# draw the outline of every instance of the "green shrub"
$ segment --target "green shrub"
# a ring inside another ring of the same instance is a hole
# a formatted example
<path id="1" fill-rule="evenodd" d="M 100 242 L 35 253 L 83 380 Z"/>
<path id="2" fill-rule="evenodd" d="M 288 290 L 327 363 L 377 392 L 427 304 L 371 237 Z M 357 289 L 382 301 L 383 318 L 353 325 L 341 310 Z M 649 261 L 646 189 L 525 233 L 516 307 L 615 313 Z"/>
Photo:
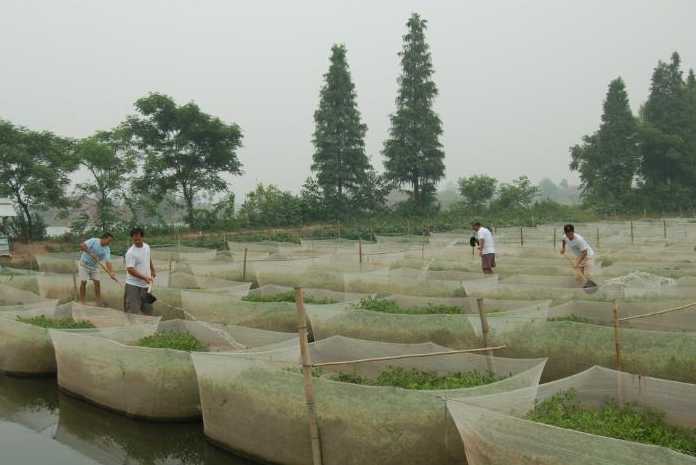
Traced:
<path id="1" fill-rule="evenodd" d="M 356 308 L 386 313 L 399 314 L 462 314 L 462 308 L 453 305 L 433 304 L 429 304 L 424 307 L 420 307 L 404 308 L 398 305 L 395 301 L 378 297 L 369 296 L 360 300 Z"/>
<path id="2" fill-rule="evenodd" d="M 492 374 L 482 373 L 476 370 L 454 373 L 442 376 L 434 372 L 425 371 L 414 369 L 406 369 L 399 367 L 390 367 L 385 370 L 374 380 L 347 373 L 340 373 L 331 379 L 338 381 L 356 384 L 378 386 L 392 386 L 416 390 L 433 390 L 467 388 L 493 383 L 501 379 Z"/>
<path id="3" fill-rule="evenodd" d="M 77 321 L 72 318 L 48 318 L 42 315 L 37 317 L 24 318 L 20 316 L 17 316 L 17 321 L 28 324 L 44 328 L 59 329 L 90 329 L 95 327 L 91 322 L 82 320 Z"/>
<path id="4" fill-rule="evenodd" d="M 207 350 L 207 347 L 192 335 L 185 332 L 170 332 L 168 331 L 148 336 L 137 341 L 136 345 L 142 347 L 172 349 L 191 352 L 192 351 L 203 351 Z"/>
<path id="5" fill-rule="evenodd" d="M 666 447 L 688 454 L 696 456 L 696 429 L 691 429 L 665 424 L 663 413 L 633 404 L 619 406 L 612 400 L 597 409 L 582 406 L 577 398 L 577 394 L 573 389 L 560 393 L 537 405 L 527 418 L 537 422 L 607 437 Z"/>
<path id="6" fill-rule="evenodd" d="M 241 300 L 252 302 L 295 302 L 295 291 L 289 291 L 280 293 L 267 295 L 255 294 L 244 296 Z M 310 304 L 333 304 L 338 302 L 330 298 L 317 298 L 306 295 L 304 297 L 304 302 Z"/>

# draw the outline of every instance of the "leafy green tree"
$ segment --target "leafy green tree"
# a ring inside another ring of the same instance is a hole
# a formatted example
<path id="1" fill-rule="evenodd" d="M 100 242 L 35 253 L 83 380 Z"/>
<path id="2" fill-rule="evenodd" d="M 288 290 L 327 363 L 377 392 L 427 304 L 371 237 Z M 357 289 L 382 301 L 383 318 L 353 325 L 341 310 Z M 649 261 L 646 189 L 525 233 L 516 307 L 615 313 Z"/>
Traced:
<path id="1" fill-rule="evenodd" d="M 488 206 L 493 199 L 496 192 L 498 182 L 495 178 L 485 175 L 472 175 L 474 176 L 460 178 L 458 181 L 459 192 L 464 201 L 465 206 L 474 210 L 479 211 Z"/>
<path id="2" fill-rule="evenodd" d="M 35 224 L 38 211 L 50 207 L 65 208 L 69 203 L 65 191 L 70 182 L 69 174 L 77 168 L 77 163 L 72 151 L 70 142 L 47 131 L 33 131 L 22 127 L 18 127 L 7 121 L 0 120 L 0 196 L 10 197 L 16 204 L 22 219 L 16 223 L 23 229 L 23 234 L 26 240 L 31 240 L 36 231 Z"/>
<path id="3" fill-rule="evenodd" d="M 103 131 L 81 140 L 76 145 L 76 152 L 80 165 L 90 173 L 92 179 L 88 182 L 77 184 L 78 189 L 85 195 L 96 200 L 98 222 L 98 226 L 102 231 L 106 231 L 117 220 L 116 203 L 127 186 L 128 179 L 134 176 L 137 167 L 134 155 L 119 133 Z"/>
<path id="4" fill-rule="evenodd" d="M 245 200 L 240 209 L 239 215 L 242 222 L 249 226 L 289 226 L 301 224 L 302 220 L 302 206 L 300 200 L 289 192 L 282 191 L 277 187 L 273 185 L 264 186 L 263 184 L 259 183 L 254 191 L 248 193 Z"/>
<path id="5" fill-rule="evenodd" d="M 354 210 L 368 214 L 380 212 L 385 210 L 387 197 L 392 189 L 392 184 L 385 176 L 378 174 L 375 170 L 371 169 L 365 173 L 358 186 L 354 194 L 352 201 Z"/>
<path id="6" fill-rule="evenodd" d="M 331 50 L 330 65 L 328 72 L 324 76 L 325 81 L 320 93 L 319 107 L 314 114 L 315 128 L 313 137 L 314 151 L 312 169 L 329 205 L 333 208 L 338 216 L 346 213 L 348 204 L 347 194 L 353 194 L 371 167 L 365 152 L 364 138 L 367 128 L 361 121 L 361 116 L 357 106 L 355 87 L 353 83 L 346 58 L 346 49 L 344 45 L 334 45 Z"/>
<path id="7" fill-rule="evenodd" d="M 624 82 L 620 77 L 611 82 L 604 103 L 600 127 L 598 131 L 592 135 L 583 137 L 583 144 L 570 147 L 571 157 L 570 169 L 579 171 L 581 180 L 584 200 L 598 210 L 615 212 L 627 205 L 630 201 L 633 182 L 640 162 L 638 125 L 632 113 Z"/>
<path id="8" fill-rule="evenodd" d="M 498 190 L 498 196 L 494 203 L 495 208 L 502 210 L 506 210 L 529 209 L 532 205 L 539 192 L 539 188 L 533 185 L 527 176 L 522 176 L 509 183 L 502 183 Z"/>
<path id="9" fill-rule="evenodd" d="M 390 116 L 391 122 L 390 135 L 384 146 L 386 176 L 400 185 L 408 185 L 412 190 L 412 199 L 419 208 L 427 208 L 435 197 L 436 185 L 445 176 L 444 153 L 439 139 L 442 133 L 442 124 L 438 115 L 433 109 L 433 103 L 438 91 L 432 77 L 434 72 L 429 45 L 426 43 L 425 36 L 427 21 L 414 13 L 407 22 L 408 31 L 403 37 L 403 48 L 400 52 L 402 71 L 398 80 L 399 88 L 396 104 L 396 112 Z"/>
<path id="10" fill-rule="evenodd" d="M 696 155 L 688 142 L 693 131 L 689 123 L 689 108 L 687 96 L 687 88 L 684 82 L 680 56 L 675 51 L 669 63 L 659 62 L 653 73 L 649 97 L 642 111 L 641 139 L 642 161 L 640 168 L 642 190 L 646 198 L 651 199 L 651 207 L 655 209 L 672 210 L 687 205 L 693 205 L 694 184 L 696 180 Z"/>
<path id="11" fill-rule="evenodd" d="M 170 192 L 176 192 L 183 198 L 187 213 L 186 220 L 190 226 L 194 224 L 194 202 L 196 195 L 205 192 L 220 192 L 228 189 L 223 174 L 241 175 L 241 164 L 236 153 L 241 146 L 242 134 L 238 125 L 225 123 L 218 118 L 202 112 L 194 102 L 178 106 L 170 96 L 153 93 L 138 100 L 135 105 L 139 115 L 130 116 L 125 125 L 131 136 L 131 143 L 144 153 L 143 175 L 138 184 L 139 188 L 158 199 Z"/>
<path id="12" fill-rule="evenodd" d="M 309 176 L 301 188 L 300 197 L 301 205 L 302 209 L 303 223 L 307 223 L 324 220 L 328 218 L 327 206 L 324 200 L 325 197 L 321 187 L 315 178 Z"/>

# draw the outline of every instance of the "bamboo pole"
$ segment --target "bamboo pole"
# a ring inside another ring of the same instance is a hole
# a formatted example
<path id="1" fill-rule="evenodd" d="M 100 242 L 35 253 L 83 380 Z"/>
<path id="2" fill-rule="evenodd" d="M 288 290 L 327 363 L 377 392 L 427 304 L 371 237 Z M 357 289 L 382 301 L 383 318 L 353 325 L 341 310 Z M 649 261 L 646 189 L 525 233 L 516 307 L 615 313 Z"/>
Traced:
<path id="1" fill-rule="evenodd" d="M 73 269 L 72 275 L 74 290 L 74 300 L 77 301 L 79 300 L 79 295 L 77 283 L 77 274 Z"/>
<path id="2" fill-rule="evenodd" d="M 246 281 L 247 262 L 248 248 L 246 247 L 244 248 L 243 257 L 243 264 L 242 277 L 242 281 Z"/>
<path id="3" fill-rule="evenodd" d="M 489 326 L 483 303 L 483 298 L 478 297 L 476 300 L 478 310 L 480 318 L 482 334 L 482 347 L 488 347 L 488 337 L 490 329 Z M 492 351 L 488 351 L 486 359 L 487 367 L 490 374 L 494 373 L 493 372 L 493 362 L 492 358 L 493 354 Z"/>
<path id="4" fill-rule="evenodd" d="M 372 362 L 396 360 L 446 355 L 452 355 L 464 353 L 473 353 L 486 352 L 503 349 L 507 347 L 506 345 L 497 346 L 469 349 L 446 351 L 427 353 L 411 354 L 392 356 L 377 357 L 342 361 L 314 363 L 312 367 L 338 366 Z"/>
<path id="5" fill-rule="evenodd" d="M 312 451 L 312 461 L 313 465 L 322 465 L 321 441 L 316 411 L 314 387 L 312 377 L 312 366 L 307 337 L 307 320 L 304 305 L 304 293 L 302 288 L 295 288 L 296 298 L 298 333 L 304 379 L 304 391 L 309 423 L 309 428 Z"/>
<path id="6" fill-rule="evenodd" d="M 619 372 L 617 375 L 617 399 L 620 406 L 624 405 L 623 404 L 622 373 L 621 347 L 620 334 L 620 329 L 619 308 L 618 303 L 614 300 L 613 307 L 614 339 L 615 343 L 615 369 Z"/>
<path id="7" fill-rule="evenodd" d="M 687 304 L 658 311 L 650 313 L 637 315 L 621 318 L 619 320 L 621 322 L 644 318 L 651 317 L 664 314 L 669 313 L 676 311 L 683 310 L 696 306 L 696 301 L 691 303 Z"/>

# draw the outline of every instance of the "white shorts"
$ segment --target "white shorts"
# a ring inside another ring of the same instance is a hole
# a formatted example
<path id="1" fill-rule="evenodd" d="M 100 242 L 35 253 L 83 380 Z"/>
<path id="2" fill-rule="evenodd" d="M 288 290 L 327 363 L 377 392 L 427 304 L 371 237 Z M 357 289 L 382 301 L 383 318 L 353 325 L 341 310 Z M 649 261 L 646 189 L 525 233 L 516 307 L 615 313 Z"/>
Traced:
<path id="1" fill-rule="evenodd" d="M 89 280 L 96 281 L 100 281 L 99 274 L 99 270 L 97 269 L 92 270 L 80 264 L 78 267 L 78 272 L 80 281 L 85 282 Z"/>

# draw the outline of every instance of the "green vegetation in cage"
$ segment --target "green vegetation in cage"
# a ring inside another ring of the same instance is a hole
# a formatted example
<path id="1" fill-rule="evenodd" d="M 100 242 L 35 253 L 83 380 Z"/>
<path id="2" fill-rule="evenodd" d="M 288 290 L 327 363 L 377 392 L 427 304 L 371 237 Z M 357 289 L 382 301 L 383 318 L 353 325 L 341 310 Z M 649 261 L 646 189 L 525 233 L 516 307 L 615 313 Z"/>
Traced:
<path id="1" fill-rule="evenodd" d="M 489 384 L 503 379 L 492 374 L 480 372 L 476 370 L 454 373 L 446 375 L 440 375 L 434 372 L 396 367 L 390 367 L 385 370 L 375 379 L 371 379 L 348 373 L 339 373 L 331 378 L 337 381 L 363 385 L 380 386 L 391 386 L 414 390 L 436 390 L 469 388 Z"/>
<path id="2" fill-rule="evenodd" d="M 582 323 L 594 323 L 591 319 L 574 314 L 570 314 L 570 315 L 558 317 L 549 318 L 548 321 L 568 321 Z"/>
<path id="3" fill-rule="evenodd" d="M 356 307 L 357 308 L 379 312 L 397 314 L 459 314 L 463 313 L 462 308 L 454 305 L 432 304 L 421 307 L 410 307 L 406 308 L 402 307 L 396 302 L 392 300 L 378 297 L 368 296 L 360 300 Z"/>
<path id="4" fill-rule="evenodd" d="M 526 417 L 530 420 L 546 424 L 612 438 L 666 447 L 687 454 L 696 456 L 696 429 L 692 429 L 669 425 L 664 421 L 664 414 L 658 411 L 633 404 L 619 405 L 613 401 L 607 402 L 599 408 L 590 408 L 583 406 L 577 398 L 577 393 L 572 389 L 557 394 L 551 398 L 538 404 Z"/>
<path id="5" fill-rule="evenodd" d="M 28 324 L 44 328 L 59 329 L 91 329 L 96 327 L 91 322 L 82 320 L 77 321 L 70 317 L 66 318 L 49 318 L 43 315 L 39 316 L 26 318 L 17 315 L 17 321 Z"/>
<path id="6" fill-rule="evenodd" d="M 257 302 L 295 302 L 295 291 L 288 291 L 286 292 L 265 295 L 261 294 L 252 294 L 242 297 L 242 301 Z M 308 304 L 320 304 L 324 305 L 337 303 L 338 302 L 328 297 L 322 298 L 309 296 L 305 294 L 304 298 L 304 302 Z"/>
<path id="7" fill-rule="evenodd" d="M 190 334 L 185 332 L 174 332 L 167 331 L 148 336 L 137 341 L 135 345 L 142 347 L 154 348 L 171 349 L 191 352 L 192 351 L 204 351 L 208 349 L 203 343 Z"/>

